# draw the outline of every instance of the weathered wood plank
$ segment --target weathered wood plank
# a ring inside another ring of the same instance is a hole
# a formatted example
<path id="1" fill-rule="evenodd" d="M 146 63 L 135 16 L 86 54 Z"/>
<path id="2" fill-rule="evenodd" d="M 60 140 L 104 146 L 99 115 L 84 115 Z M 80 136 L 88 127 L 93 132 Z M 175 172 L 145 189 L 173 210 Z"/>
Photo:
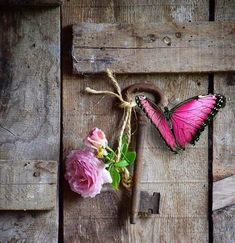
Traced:
<path id="1" fill-rule="evenodd" d="M 13 7 L 36 6 L 48 6 L 46 7 L 54 6 L 58 6 L 62 4 L 63 0 L 0 0 L 0 6 L 9 7 Z"/>
<path id="2" fill-rule="evenodd" d="M 0 160 L 0 210 L 46 210 L 53 209 L 56 205 L 57 179 L 57 165 L 58 165 L 56 161 L 14 161 Z"/>
<path id="3" fill-rule="evenodd" d="M 170 23 L 126 24 L 121 23 L 117 24 L 99 23 L 101 24 L 87 23 L 81 23 L 73 26 L 73 48 L 82 48 L 87 49 L 92 48 L 97 49 L 101 48 L 114 49 L 142 49 L 173 48 L 199 48 L 199 44 L 202 48 L 212 47 L 220 47 L 227 44 L 231 45 L 230 41 L 234 35 L 235 23 L 231 21 L 219 22 L 207 22 L 175 23 Z M 163 38 L 167 36 L 170 38 L 168 44 L 167 39 Z"/>
<path id="4" fill-rule="evenodd" d="M 157 218 L 143 219 L 141 222 L 142 225 L 141 229 L 137 229 L 134 224 L 132 227 L 131 225 L 129 230 L 130 232 L 130 236 L 129 241 L 123 241 L 125 242 L 129 242 L 133 243 L 138 242 L 161 242 L 165 243 L 172 242 L 178 243 L 185 242 L 185 243 L 192 242 L 209 242 L 205 237 L 205 230 L 208 226 L 205 218 L 193 217 L 195 218 L 183 217 L 184 218 L 176 217 L 155 217 Z"/>
<path id="5" fill-rule="evenodd" d="M 225 207 L 230 206 L 233 204 L 235 204 L 235 175 L 234 175 L 218 181 L 213 183 L 213 210 L 215 210 L 220 209 Z"/>
<path id="6" fill-rule="evenodd" d="M 219 1 L 215 1 L 215 21 L 235 21 L 235 2 L 230 0 L 221 0 Z"/>
<path id="7" fill-rule="evenodd" d="M 171 237 L 180 238 L 186 241 L 192 237 L 196 239 L 203 239 L 206 243 L 207 235 L 207 163 L 204 162 L 207 155 L 206 131 L 203 135 L 199 143 L 194 147 L 190 146 L 185 153 L 176 156 L 167 149 L 154 128 L 149 123 L 145 147 L 144 165 L 142 177 L 142 188 L 152 193 L 154 191 L 161 192 L 161 213 L 160 218 L 151 218 L 152 225 L 159 226 L 159 232 L 153 235 L 139 234 L 145 230 L 145 222 L 151 219 L 139 220 L 133 229 L 124 225 L 119 229 L 121 237 L 128 228 L 129 242 L 151 241 L 152 238 L 160 240 L 163 236 L 165 240 Z M 65 109 L 64 114 L 69 120 L 64 131 L 71 136 L 64 136 L 64 142 L 66 145 L 65 155 L 71 148 L 75 148 L 82 144 L 83 138 L 91 127 L 98 126 L 106 132 L 108 139 L 116 137 L 111 127 L 117 127 L 119 119 L 114 115 L 118 113 L 118 109 L 110 109 L 113 99 L 106 97 L 105 100 L 100 97 L 87 95 L 83 91 L 86 86 L 91 86 L 97 89 L 107 89 L 108 80 L 104 77 L 97 78 L 93 77 L 86 78 L 76 86 L 77 77 L 74 77 L 73 82 L 67 85 L 72 89 L 68 92 L 64 93 L 64 97 L 69 97 L 64 104 Z M 69 242 L 75 239 L 79 241 L 92 239 L 96 236 L 84 235 L 84 231 L 79 233 L 75 230 L 80 227 L 85 228 L 85 223 L 77 212 L 82 212 L 85 218 L 96 218 L 96 220 L 90 220 L 90 224 L 97 222 L 95 225 L 99 224 L 99 227 L 94 226 L 91 231 L 93 235 L 97 235 L 105 229 L 106 225 L 93 210 L 84 209 L 83 203 L 90 207 L 98 208 L 101 213 L 107 209 L 100 205 L 106 205 L 105 201 L 100 202 L 105 196 L 101 194 L 100 196 L 90 200 L 85 199 L 81 202 L 80 197 L 75 194 L 68 191 L 68 187 L 66 187 L 64 196 L 65 214 L 64 213 L 65 241 Z M 180 99 L 184 99 L 196 94 L 205 93 L 207 89 L 206 77 L 202 78 L 199 76 L 187 76 L 188 82 L 186 82 L 182 76 L 169 76 L 164 77 L 155 75 L 147 77 L 148 82 L 153 82 L 164 90 L 168 90 L 168 99 L 175 103 Z M 109 222 L 113 222 L 111 230 L 121 224 L 122 220 L 128 222 L 128 198 L 120 196 L 120 198 L 106 204 L 119 205 L 120 209 L 110 207 L 110 217 L 108 211 L 106 218 Z M 123 87 L 131 83 L 138 82 L 146 79 L 145 75 L 122 76 L 118 77 Z M 169 222 L 171 217 L 175 217 L 169 226 L 174 228 L 172 224 L 178 222 L 176 234 L 167 229 L 169 228 L 160 227 L 161 222 Z M 104 235 L 98 235 L 101 242 L 107 240 L 110 230 Z M 77 122 L 83 122 L 83 126 L 74 126 L 73 115 Z M 75 229 L 71 230 L 71 225 L 75 222 L 79 222 Z M 124 215 L 117 222 L 113 216 Z M 192 227 L 191 230 L 185 231 L 187 227 Z M 116 236 L 116 242 L 122 239 Z M 183 232 L 180 225 L 185 225 Z M 122 242 L 128 242 L 125 237 Z M 97 102 L 100 106 L 97 110 Z M 110 193 L 117 194 L 111 190 Z M 76 102 L 77 98 L 81 103 Z M 109 115 L 106 113 L 109 108 Z M 182 96 L 182 90 L 185 92 Z M 86 225 L 90 225 L 87 221 Z M 191 81 L 194 79 L 198 81 Z"/>
<path id="8" fill-rule="evenodd" d="M 160 203 L 160 214 L 145 220 L 139 219 L 138 225 L 130 231 L 129 238 L 131 242 L 190 242 L 190 238 L 196 242 L 201 241 L 206 243 L 208 239 L 207 204 L 208 182 L 207 172 L 209 165 L 205 162 L 207 154 L 207 142 L 206 131 L 202 136 L 199 142 L 195 147 L 189 145 L 184 152 L 178 155 L 171 154 L 167 149 L 154 128 L 149 124 L 147 136 L 145 144 L 145 150 L 141 189 L 150 193 L 156 192 L 160 192 L 161 196 Z M 206 76 L 195 76 L 167 75 L 158 79 L 155 74 L 152 78 L 156 79 L 155 83 L 163 90 L 167 90 L 166 94 L 172 106 L 180 101 L 199 93 L 206 93 L 207 87 Z M 149 234 L 144 233 L 148 224 L 152 224 L 152 228 L 148 230 Z M 158 233 L 150 235 L 150 231 L 154 232 L 159 229 Z M 169 218 L 173 219 L 169 225 Z M 144 79 L 144 74 L 140 79 Z M 173 228 L 177 231 L 172 232 Z"/>
<path id="9" fill-rule="evenodd" d="M 234 135 L 235 131 L 234 119 L 235 109 L 235 104 L 234 100 L 235 94 L 235 74 L 215 74 L 214 81 L 214 88 L 215 92 L 224 94 L 227 98 L 227 102 L 226 106 L 222 112 L 218 114 L 218 118 L 215 120 L 214 125 L 215 136 L 214 137 L 214 147 L 213 176 L 215 181 L 235 174 L 234 156 L 233 156 L 235 149 Z M 215 21 L 235 21 L 235 2 L 227 0 L 222 0 L 220 1 L 216 1 L 215 8 Z"/>
<path id="10" fill-rule="evenodd" d="M 235 146 L 235 125 L 234 121 L 235 117 L 235 99 L 234 101 L 235 93 L 235 74 L 216 74 L 215 77 L 215 83 L 214 81 L 215 88 L 215 92 L 223 94 L 226 96 L 227 100 L 225 108 L 219 113 L 214 123 L 214 143 L 213 166 L 213 177 L 214 181 L 216 181 L 235 174 L 235 160 L 234 156 Z"/>
<path id="11" fill-rule="evenodd" d="M 29 8 L 27 9 L 1 9 L 0 14 L 0 28 L 2 32 L 0 36 L 0 159 L 9 161 L 10 160 L 48 160 L 59 161 L 60 127 L 60 8 Z M 58 242 L 58 202 L 53 210 L 47 211 L 34 211 L 20 212 L 2 211 L 0 215 L 0 242 Z M 44 199 L 50 198 L 48 194 Z"/>
<path id="12" fill-rule="evenodd" d="M 213 218 L 214 232 L 213 237 L 214 235 L 213 242 L 216 243 L 230 243 L 234 242 L 235 236 L 235 216 L 234 218 L 235 212 L 235 205 L 232 205 L 234 206 L 227 207 L 223 209 L 214 211 L 213 214 Z"/>
<path id="13" fill-rule="evenodd" d="M 181 242 L 208 242 L 207 198 L 208 166 L 207 135 L 205 131 L 196 147 L 189 147 L 183 154 L 175 155 L 167 149 L 154 128 L 149 123 L 145 146 L 144 163 L 142 178 L 142 188 L 151 193 L 157 189 L 161 190 L 164 196 L 160 203 L 161 215 L 138 220 L 136 225 L 129 225 L 129 206 L 130 198 L 121 190 L 117 191 L 109 190 L 93 199 L 83 199 L 71 191 L 65 182 L 64 195 L 64 242 Z M 83 22 L 105 23 L 138 23 L 165 22 L 208 21 L 208 0 L 192 1 L 179 0 L 175 1 L 169 0 L 164 1 L 148 0 L 125 0 L 115 1 L 105 0 L 101 2 L 97 0 L 93 1 L 85 0 L 79 1 L 71 0 L 62 6 L 63 33 L 63 129 L 64 158 L 70 150 L 81 146 L 83 138 L 91 127 L 97 126 L 104 130 L 112 147 L 114 142 L 121 117 L 121 110 L 114 105 L 114 98 L 107 96 L 92 96 L 83 92 L 87 86 L 100 90 L 111 88 L 107 77 L 102 75 L 72 75 L 71 48 L 71 25 Z M 133 74 L 117 76 L 122 88 L 137 82 L 152 82 L 164 90 L 169 100 L 171 106 L 193 95 L 207 93 L 207 75 L 185 75 Z M 195 197 L 188 197 L 187 191 L 192 195 L 199 195 L 200 201 Z"/>
<path id="14" fill-rule="evenodd" d="M 231 71 L 235 70 L 235 56 L 234 52 L 235 22 L 212 22 L 172 23 L 167 23 L 129 24 L 101 24 L 83 23 L 73 26 L 73 49 L 72 53 L 73 59 L 73 67 L 74 73 L 95 73 L 104 72 L 108 67 L 115 70 L 118 73 L 123 73 L 182 72 L 200 72 L 223 71 Z"/>
<path id="15" fill-rule="evenodd" d="M 226 73 L 227 74 L 214 74 L 214 90 L 215 92 L 224 94 L 227 98 L 227 103 L 223 111 L 219 113 L 217 118 L 214 123 L 214 135 L 213 146 L 214 150 L 213 157 L 213 178 L 215 182 L 214 184 L 229 180 L 235 176 L 235 161 L 234 157 L 235 149 L 234 135 L 235 133 L 234 116 L 235 112 L 234 108 L 235 104 L 234 102 L 235 92 L 235 75 Z M 234 205 L 213 211 L 213 239 L 215 243 L 228 242 L 235 242 L 235 208 Z M 220 1 L 215 1 L 215 21 L 235 21 L 235 1 L 222 0 Z M 230 187 L 225 186 L 219 191 L 220 195 L 226 194 L 226 192 Z M 227 179 L 230 175 L 231 177 Z"/>

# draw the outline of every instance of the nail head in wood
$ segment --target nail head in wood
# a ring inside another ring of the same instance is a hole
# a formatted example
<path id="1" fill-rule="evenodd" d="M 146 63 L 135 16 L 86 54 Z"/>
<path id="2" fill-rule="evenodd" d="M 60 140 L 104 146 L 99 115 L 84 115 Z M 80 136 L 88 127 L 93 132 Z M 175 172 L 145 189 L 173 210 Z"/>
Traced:
<path id="1" fill-rule="evenodd" d="M 167 36 L 166 35 L 163 39 L 163 42 L 169 46 L 171 45 L 171 39 Z"/>
<path id="2" fill-rule="evenodd" d="M 33 173 L 34 178 L 35 177 L 39 177 L 40 176 L 40 172 L 38 171 L 37 171 Z"/>

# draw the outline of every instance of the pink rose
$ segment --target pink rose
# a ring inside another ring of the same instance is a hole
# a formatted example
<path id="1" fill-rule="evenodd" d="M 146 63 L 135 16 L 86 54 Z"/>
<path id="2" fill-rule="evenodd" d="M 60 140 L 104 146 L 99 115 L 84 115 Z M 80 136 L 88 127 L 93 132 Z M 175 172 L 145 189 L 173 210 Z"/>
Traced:
<path id="1" fill-rule="evenodd" d="M 97 128 L 93 128 L 90 132 L 85 139 L 85 145 L 87 145 L 87 146 L 97 150 L 101 148 L 104 148 L 108 146 L 108 142 L 103 131 Z"/>
<path id="2" fill-rule="evenodd" d="M 100 193 L 103 184 L 108 183 L 112 183 L 112 179 L 109 172 L 105 168 L 105 164 L 100 160 L 96 158 L 93 152 L 89 148 L 84 150 L 75 150 L 70 153 L 67 158 L 66 163 L 66 171 L 65 178 L 67 179 L 72 191 L 79 193 L 84 197 L 94 197 Z"/>

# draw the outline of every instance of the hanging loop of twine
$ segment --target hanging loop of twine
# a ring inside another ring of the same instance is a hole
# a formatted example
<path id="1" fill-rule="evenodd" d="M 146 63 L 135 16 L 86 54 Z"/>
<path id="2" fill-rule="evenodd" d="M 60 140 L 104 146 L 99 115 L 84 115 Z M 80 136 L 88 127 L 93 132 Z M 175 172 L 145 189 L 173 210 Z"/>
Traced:
<path id="1" fill-rule="evenodd" d="M 107 94 L 113 96 L 114 96 L 119 99 L 120 102 L 119 107 L 124 109 L 122 121 L 122 126 L 120 130 L 118 141 L 117 156 L 117 161 L 119 161 L 121 157 L 121 149 L 123 136 L 125 131 L 126 131 L 127 135 L 128 145 L 129 145 L 131 138 L 131 116 L 132 110 L 136 105 L 136 103 L 131 101 L 124 100 L 123 95 L 122 97 L 121 89 L 111 70 L 107 68 L 107 74 L 116 90 L 116 93 L 111 91 L 106 90 L 100 91 L 92 89 L 89 87 L 85 88 L 86 92 L 93 94 Z M 121 172 L 123 173 L 122 184 L 128 189 L 130 189 L 131 183 L 131 178 L 127 169 L 126 168 Z"/>
<path id="2" fill-rule="evenodd" d="M 117 81 L 113 75 L 112 71 L 109 69 L 107 69 L 107 74 L 115 88 L 117 93 L 115 93 L 111 91 L 106 90 L 100 91 L 92 89 L 89 87 L 85 88 L 86 92 L 93 94 L 106 94 L 114 96 L 119 99 L 120 102 L 119 107 L 124 109 L 123 117 L 122 122 L 122 127 L 121 127 L 119 136 L 117 152 L 117 160 L 119 161 L 121 156 L 121 152 L 122 138 L 125 131 L 127 132 L 128 144 L 129 144 L 131 137 L 131 116 L 132 108 L 136 106 L 137 105 L 133 102 L 131 102 L 124 100 L 121 91 L 121 89 Z"/>

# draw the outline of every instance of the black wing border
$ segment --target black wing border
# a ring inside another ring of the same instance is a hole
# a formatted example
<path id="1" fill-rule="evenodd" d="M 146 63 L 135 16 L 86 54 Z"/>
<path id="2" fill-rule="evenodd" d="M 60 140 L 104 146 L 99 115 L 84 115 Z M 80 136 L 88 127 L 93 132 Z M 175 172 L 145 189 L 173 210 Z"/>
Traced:
<path id="1" fill-rule="evenodd" d="M 180 103 L 173 107 L 170 111 L 171 117 L 172 115 L 176 109 L 182 105 L 186 104 L 188 102 L 193 100 L 194 99 L 199 99 L 200 97 L 201 96 L 215 96 L 216 98 L 216 103 L 214 107 L 209 114 L 202 124 L 197 130 L 189 143 L 193 145 L 199 140 L 201 134 L 205 129 L 215 118 L 215 117 L 220 109 L 226 106 L 226 98 L 224 95 L 220 94 L 216 93 L 218 94 L 210 94 L 197 96 L 192 97 Z M 174 131 L 172 126 L 173 133 L 174 135 Z M 176 143 L 177 141 L 175 137 Z"/>

